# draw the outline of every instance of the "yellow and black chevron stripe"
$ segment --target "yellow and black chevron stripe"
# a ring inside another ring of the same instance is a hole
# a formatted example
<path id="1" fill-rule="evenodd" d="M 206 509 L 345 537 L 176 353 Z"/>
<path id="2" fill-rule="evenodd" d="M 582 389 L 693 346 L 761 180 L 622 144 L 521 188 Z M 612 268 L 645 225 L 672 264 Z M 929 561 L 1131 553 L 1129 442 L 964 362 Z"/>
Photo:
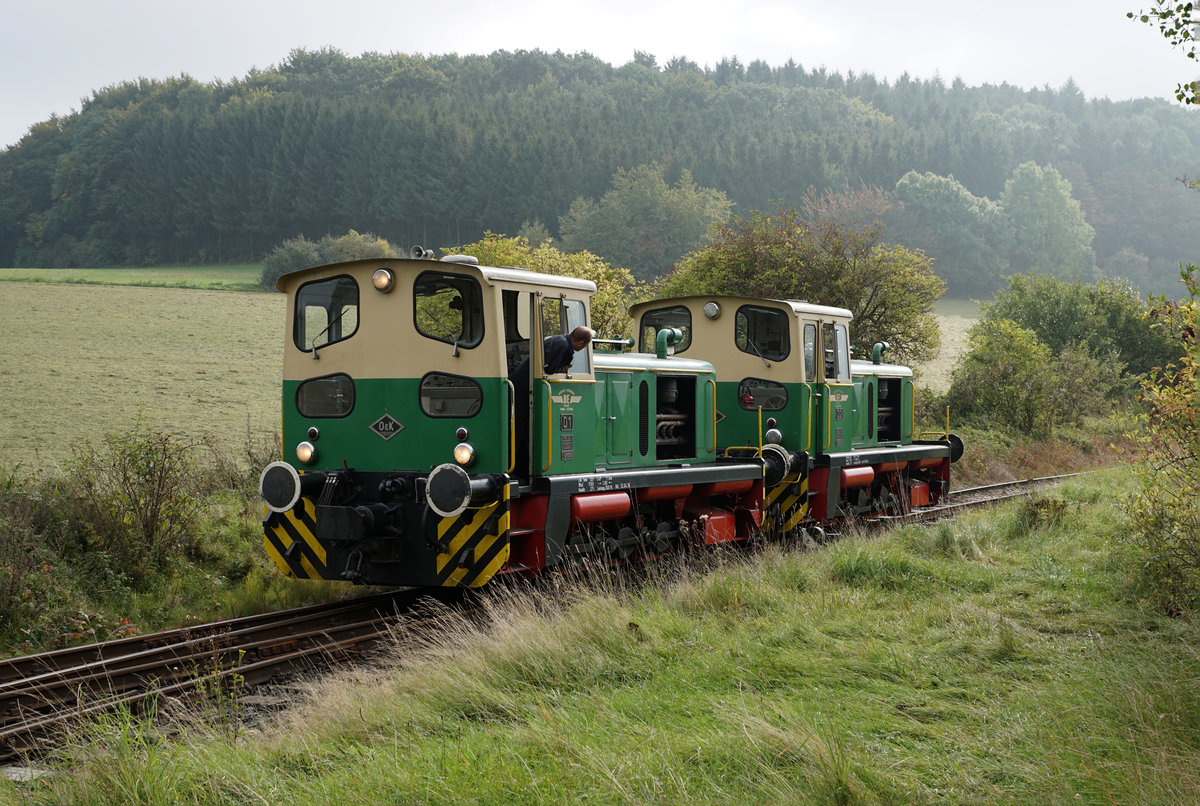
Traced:
<path id="1" fill-rule="evenodd" d="M 441 519 L 437 526 L 438 546 L 448 546 L 449 551 L 437 554 L 437 584 L 448 587 L 479 587 L 491 579 L 508 560 L 510 552 L 509 532 L 510 526 L 510 485 L 505 484 L 502 500 L 477 508 L 469 508 L 456 517 Z"/>
<path id="2" fill-rule="evenodd" d="M 781 534 L 786 534 L 796 528 L 807 517 L 809 500 L 807 478 L 801 478 L 801 472 L 796 472 L 786 477 L 777 485 L 767 490 L 765 503 L 767 511 L 778 511 L 780 520 L 779 526 Z"/>
<path id="3" fill-rule="evenodd" d="M 302 497 L 292 510 L 276 515 L 264 531 L 264 543 L 266 552 L 284 574 L 301 579 L 325 579 L 327 573 L 325 549 L 316 538 L 315 505 L 311 499 Z"/>

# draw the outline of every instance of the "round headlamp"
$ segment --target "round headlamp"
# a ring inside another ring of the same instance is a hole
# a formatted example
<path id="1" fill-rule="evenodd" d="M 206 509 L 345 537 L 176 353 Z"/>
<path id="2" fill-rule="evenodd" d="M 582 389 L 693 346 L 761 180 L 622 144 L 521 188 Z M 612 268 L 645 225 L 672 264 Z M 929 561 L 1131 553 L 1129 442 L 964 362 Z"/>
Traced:
<path id="1" fill-rule="evenodd" d="M 310 464 L 316 459 L 317 453 L 316 447 L 310 442 L 305 441 L 298 444 L 296 448 L 296 454 L 298 461 L 304 464 Z"/>
<path id="2" fill-rule="evenodd" d="M 782 441 L 782 435 L 781 431 L 775 428 L 769 428 L 764 435 L 764 442 L 771 444 L 780 444 Z"/>
<path id="3" fill-rule="evenodd" d="M 385 293 L 389 292 L 394 286 L 394 275 L 389 269 L 381 268 L 375 271 L 372 276 L 372 285 L 379 291 Z"/>
<path id="4" fill-rule="evenodd" d="M 469 442 L 461 442 L 453 448 L 453 458 L 458 465 L 466 467 L 472 465 L 475 459 L 475 449 Z"/>

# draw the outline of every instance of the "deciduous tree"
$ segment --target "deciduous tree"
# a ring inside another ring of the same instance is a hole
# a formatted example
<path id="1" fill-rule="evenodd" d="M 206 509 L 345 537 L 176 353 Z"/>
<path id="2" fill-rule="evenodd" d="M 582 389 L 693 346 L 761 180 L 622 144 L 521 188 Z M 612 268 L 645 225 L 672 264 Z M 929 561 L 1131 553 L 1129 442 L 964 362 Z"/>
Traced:
<path id="1" fill-rule="evenodd" d="M 1093 249 L 1094 229 L 1086 222 L 1080 204 L 1072 197 L 1070 184 L 1051 166 L 1044 168 L 1031 161 L 1020 164 L 1006 184 L 1000 202 L 1013 227 L 1013 247 L 1010 257 L 1011 266 L 1017 270 L 1071 279 L 1091 280 L 1096 273 Z"/>
<path id="2" fill-rule="evenodd" d="M 687 256 L 659 287 L 661 295 L 728 294 L 795 299 L 848 308 L 855 316 L 852 333 L 859 355 L 869 355 L 873 342 L 888 341 L 898 359 L 918 361 L 934 356 L 941 339 L 931 304 L 944 293 L 945 283 L 933 273 L 930 260 L 921 251 L 882 242 L 878 227 L 857 228 L 841 224 L 805 222 L 793 207 L 770 216 L 757 211 L 718 228 L 716 241 Z"/>

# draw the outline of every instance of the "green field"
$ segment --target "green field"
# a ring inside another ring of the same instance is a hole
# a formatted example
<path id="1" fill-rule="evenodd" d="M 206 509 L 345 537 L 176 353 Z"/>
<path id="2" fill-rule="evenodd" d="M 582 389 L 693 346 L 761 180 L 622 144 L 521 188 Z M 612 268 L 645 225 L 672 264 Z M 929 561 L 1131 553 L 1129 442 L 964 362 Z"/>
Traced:
<path id="1" fill-rule="evenodd" d="M 248 429 L 274 430 L 278 423 L 285 297 L 281 294 L 73 284 L 2 282 L 0 286 L 0 341 L 0 380 L 6 393 L 0 427 L 0 462 L 47 470 L 71 455 L 70 444 L 82 438 L 98 439 L 139 425 L 197 438 L 210 434 L 240 443 Z"/>
<path id="2" fill-rule="evenodd" d="M 132 268 L 88 268 L 66 269 L 30 268 L 0 268 L 0 281 L 166 287 L 251 291 L 256 289 L 261 271 L 259 263 L 241 265 Z"/>

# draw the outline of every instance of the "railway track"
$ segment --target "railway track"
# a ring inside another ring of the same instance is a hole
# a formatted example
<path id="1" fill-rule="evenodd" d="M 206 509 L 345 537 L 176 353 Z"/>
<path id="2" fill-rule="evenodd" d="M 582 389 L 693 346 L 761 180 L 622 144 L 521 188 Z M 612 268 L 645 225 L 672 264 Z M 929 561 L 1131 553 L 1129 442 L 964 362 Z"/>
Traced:
<path id="1" fill-rule="evenodd" d="M 319 664 L 357 657 L 388 636 L 399 615 L 411 612 L 425 592 L 397 591 L 345 601 L 247 617 L 0 661 L 0 760 L 7 761 L 32 754 L 74 722 L 120 708 L 136 709 L 152 697 L 187 697 L 191 694 L 259 685 Z"/>
<path id="2" fill-rule="evenodd" d="M 0 762 L 33 754 L 73 722 L 122 707 L 135 709 L 152 697 L 186 697 L 199 690 L 238 686 L 253 687 L 322 663 L 358 657 L 387 636 L 400 614 L 410 614 L 425 592 L 402 590 L 340 602 L 253 616 L 0 661 Z M 946 502 L 936 507 L 869 519 L 876 524 L 928 521 L 951 517 L 963 511 L 1030 494 L 1076 474 L 1000 483 L 953 491 Z"/>

